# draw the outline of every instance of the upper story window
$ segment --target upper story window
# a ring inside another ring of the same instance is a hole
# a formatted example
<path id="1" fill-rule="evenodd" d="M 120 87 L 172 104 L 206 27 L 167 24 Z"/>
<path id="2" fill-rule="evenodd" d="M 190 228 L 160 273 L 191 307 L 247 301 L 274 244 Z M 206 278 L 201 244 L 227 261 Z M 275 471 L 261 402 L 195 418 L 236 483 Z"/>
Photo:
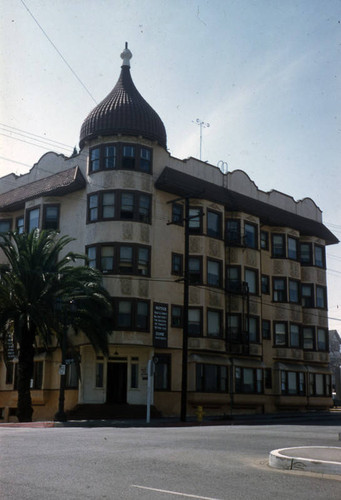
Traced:
<path id="1" fill-rule="evenodd" d="M 222 234 L 222 217 L 221 213 L 210 210 L 208 210 L 207 213 L 207 235 L 211 237 L 217 238 L 221 238 Z"/>
<path id="2" fill-rule="evenodd" d="M 288 258 L 290 259 L 297 260 L 298 258 L 298 242 L 295 238 L 288 236 L 288 242 L 287 240 L 288 246 Z"/>
<path id="3" fill-rule="evenodd" d="M 222 311 L 218 310 L 208 309 L 207 312 L 207 335 L 213 337 L 221 337 L 222 335 Z"/>
<path id="4" fill-rule="evenodd" d="M 113 304 L 114 306 L 114 328 L 120 330 L 145 331 L 145 332 L 149 331 L 150 326 L 150 306 L 149 301 L 134 299 L 115 299 Z"/>
<path id="5" fill-rule="evenodd" d="M 12 220 L 8 219 L 9 220 L 1 220 L 0 223 L 0 233 L 6 233 L 10 231 L 11 231 L 12 224 Z"/>
<path id="6" fill-rule="evenodd" d="M 299 289 L 299 282 L 296 280 L 289 279 L 289 302 L 294 303 L 299 303 L 300 298 Z"/>
<path id="7" fill-rule="evenodd" d="M 258 248 L 258 239 L 257 235 L 258 229 L 256 225 L 254 224 L 249 223 L 245 222 L 244 227 L 244 243 L 246 247 L 253 248 Z"/>
<path id="8" fill-rule="evenodd" d="M 151 195 L 135 191 L 105 191 L 92 194 L 88 196 L 88 222 L 94 222 L 106 220 L 131 220 L 141 222 L 150 223 L 151 219 Z"/>
<path id="9" fill-rule="evenodd" d="M 209 259 L 207 259 L 207 284 L 210 286 L 220 287 L 222 284 L 222 273 L 221 271 L 222 265 L 220 261 Z"/>
<path id="10" fill-rule="evenodd" d="M 44 205 L 43 210 L 43 229 L 59 230 L 59 215 L 60 209 L 59 205 Z"/>
<path id="11" fill-rule="evenodd" d="M 285 258 L 286 256 L 285 239 L 285 235 L 283 234 L 272 234 L 272 257 L 275 258 Z"/>
<path id="12" fill-rule="evenodd" d="M 182 276 L 183 272 L 183 258 L 182 254 L 174 253 L 172 253 L 172 259 L 171 272 L 173 275 Z"/>
<path id="13" fill-rule="evenodd" d="M 241 241 L 240 222 L 239 220 L 235 219 L 227 219 L 226 222 L 226 234 L 225 232 L 226 239 L 226 243 L 231 246 L 240 245 Z"/>
<path id="14" fill-rule="evenodd" d="M 313 284 L 302 284 L 301 286 L 301 290 L 302 306 L 310 308 L 314 307 L 314 288 Z"/>
<path id="15" fill-rule="evenodd" d="M 152 149 L 140 145 L 116 143 L 114 144 L 105 144 L 94 147 L 90 150 L 89 167 L 89 174 L 93 173 L 97 171 L 101 171 L 117 169 L 125 169 L 139 171 L 147 173 L 151 173 L 152 169 Z"/>
<path id="16" fill-rule="evenodd" d="M 40 216 L 40 208 L 34 208 L 26 211 L 26 226 L 27 232 L 30 232 L 37 228 L 39 228 Z"/>
<path id="17" fill-rule="evenodd" d="M 300 243 L 300 260 L 302 265 L 313 265 L 312 252 L 312 244 L 310 243 Z"/>
<path id="18" fill-rule="evenodd" d="M 269 233 L 266 231 L 260 231 L 260 246 L 262 250 L 268 250 L 269 248 Z"/>
<path id="19" fill-rule="evenodd" d="M 227 291 L 232 292 L 241 293 L 242 288 L 241 277 L 241 267 L 239 266 L 227 266 L 226 269 L 226 287 Z"/>
<path id="20" fill-rule="evenodd" d="M 189 284 L 193 285 L 202 283 L 202 257 L 198 257 L 190 256 L 189 259 L 188 263 L 189 279 Z"/>
<path id="21" fill-rule="evenodd" d="M 202 208 L 198 207 L 190 207 L 189 210 L 189 219 L 188 224 L 190 233 L 195 234 L 202 233 Z"/>
<path id="22" fill-rule="evenodd" d="M 245 279 L 245 281 L 247 284 L 249 293 L 253 294 L 257 294 L 258 292 L 258 272 L 257 270 L 249 269 L 245 269 L 244 275 Z"/>
<path id="23" fill-rule="evenodd" d="M 276 302 L 286 302 L 287 300 L 286 282 L 286 278 L 281 278 L 277 277 L 279 278 L 273 278 L 273 301 Z"/>
<path id="24" fill-rule="evenodd" d="M 325 268 L 325 248 L 319 245 L 315 245 L 314 248 L 315 266 L 322 268 Z"/>
<path id="25" fill-rule="evenodd" d="M 98 269 L 104 273 L 141 275 L 146 276 L 150 276 L 150 249 L 151 248 L 139 245 L 113 244 L 101 244 L 87 247 L 87 254 L 89 266 Z"/>
<path id="26" fill-rule="evenodd" d="M 16 220 L 16 231 L 20 234 L 22 234 L 23 233 L 25 228 L 24 223 L 24 216 L 19 216 Z"/>
<path id="27" fill-rule="evenodd" d="M 174 224 L 183 225 L 183 205 L 182 205 L 178 203 L 173 203 L 172 206 L 172 223 Z"/>

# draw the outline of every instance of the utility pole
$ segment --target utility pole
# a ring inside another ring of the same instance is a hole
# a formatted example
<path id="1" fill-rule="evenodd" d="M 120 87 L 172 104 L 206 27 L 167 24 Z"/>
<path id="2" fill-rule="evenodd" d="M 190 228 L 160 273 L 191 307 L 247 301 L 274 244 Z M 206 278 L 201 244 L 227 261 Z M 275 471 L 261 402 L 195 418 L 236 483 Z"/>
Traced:
<path id="1" fill-rule="evenodd" d="M 187 404 L 187 389 L 188 367 L 188 317 L 189 295 L 189 198 L 185 197 L 185 214 L 184 220 L 185 224 L 184 261 L 184 285 L 183 308 L 183 338 L 182 361 L 182 374 L 181 397 L 181 415 L 180 417 L 182 422 L 186 422 Z"/>

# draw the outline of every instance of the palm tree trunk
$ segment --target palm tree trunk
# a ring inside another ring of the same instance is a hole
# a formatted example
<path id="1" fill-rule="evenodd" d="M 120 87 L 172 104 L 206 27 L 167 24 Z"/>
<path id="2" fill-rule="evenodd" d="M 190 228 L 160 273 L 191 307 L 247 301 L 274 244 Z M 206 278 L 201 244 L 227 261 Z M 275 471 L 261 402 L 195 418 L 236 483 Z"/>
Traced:
<path id="1" fill-rule="evenodd" d="M 31 422 L 33 412 L 30 388 L 30 382 L 33 376 L 34 358 L 34 348 L 32 342 L 27 338 L 23 338 L 19 345 L 18 372 L 18 387 L 17 385 L 18 394 L 17 415 L 19 422 Z"/>

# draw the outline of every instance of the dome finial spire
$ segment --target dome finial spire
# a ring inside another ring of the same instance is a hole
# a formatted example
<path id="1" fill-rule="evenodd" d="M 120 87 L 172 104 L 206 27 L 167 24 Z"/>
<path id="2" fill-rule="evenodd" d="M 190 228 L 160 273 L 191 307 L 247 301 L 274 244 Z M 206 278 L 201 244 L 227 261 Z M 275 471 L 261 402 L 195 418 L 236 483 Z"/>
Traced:
<path id="1" fill-rule="evenodd" d="M 132 54 L 130 50 L 128 48 L 128 42 L 125 43 L 125 48 L 121 54 L 120 57 L 121 57 L 123 61 L 122 66 L 126 66 L 130 67 L 130 59 L 132 58 Z"/>

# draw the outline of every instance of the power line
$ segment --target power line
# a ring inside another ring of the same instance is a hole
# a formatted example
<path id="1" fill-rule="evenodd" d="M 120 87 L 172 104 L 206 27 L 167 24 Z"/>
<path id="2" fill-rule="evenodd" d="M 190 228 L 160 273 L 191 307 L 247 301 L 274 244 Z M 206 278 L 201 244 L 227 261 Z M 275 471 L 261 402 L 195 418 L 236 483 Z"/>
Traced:
<path id="1" fill-rule="evenodd" d="M 78 76 L 71 66 L 50 38 L 33 14 L 27 6 L 23 0 L 20 0 L 23 5 L 34 21 L 43 33 L 44 35 L 56 51 L 67 66 L 75 77 L 85 90 L 94 102 L 96 104 L 98 103 L 97 102 L 88 89 L 82 81 Z"/>

